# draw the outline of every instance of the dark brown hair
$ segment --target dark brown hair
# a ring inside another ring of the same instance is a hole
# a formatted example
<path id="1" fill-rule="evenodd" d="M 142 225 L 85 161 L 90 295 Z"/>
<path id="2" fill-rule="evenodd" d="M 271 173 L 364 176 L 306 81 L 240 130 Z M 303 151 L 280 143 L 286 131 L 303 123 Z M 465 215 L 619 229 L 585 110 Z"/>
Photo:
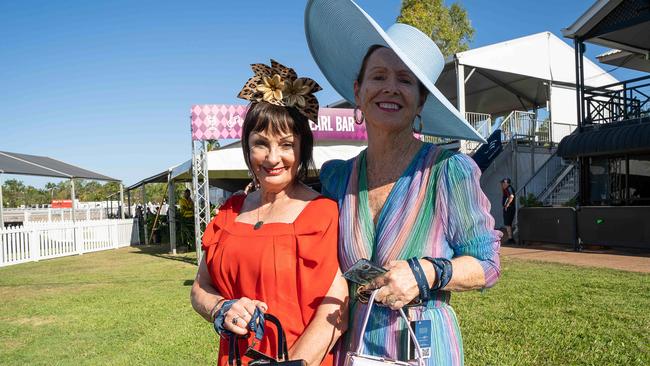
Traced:
<path id="1" fill-rule="evenodd" d="M 250 104 L 243 123 L 242 140 L 242 147 L 245 161 L 250 170 L 250 156 L 249 137 L 251 133 L 265 132 L 274 135 L 279 135 L 293 133 L 293 135 L 299 137 L 300 143 L 300 150 L 299 164 L 297 175 L 298 181 L 304 181 L 308 176 L 310 169 L 314 171 L 313 152 L 313 135 L 310 128 L 308 119 L 294 108 L 278 106 L 265 102 L 257 102 Z"/>
<path id="2" fill-rule="evenodd" d="M 362 61 L 362 64 L 360 69 L 356 80 L 359 86 L 361 86 L 363 78 L 365 74 L 368 59 L 375 51 L 381 48 L 388 48 L 378 44 L 376 44 L 369 47 Z M 423 104 L 426 98 L 429 93 L 429 91 L 420 80 L 416 78 L 419 92 L 420 100 Z"/>

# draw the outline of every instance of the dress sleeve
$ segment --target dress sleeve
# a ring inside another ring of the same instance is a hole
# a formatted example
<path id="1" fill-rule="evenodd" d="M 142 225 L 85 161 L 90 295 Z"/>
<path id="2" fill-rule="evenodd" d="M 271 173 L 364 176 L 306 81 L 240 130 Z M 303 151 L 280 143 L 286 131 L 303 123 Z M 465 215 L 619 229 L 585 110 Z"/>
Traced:
<path id="1" fill-rule="evenodd" d="M 471 256 L 477 259 L 482 267 L 484 272 L 486 288 L 492 287 L 497 281 L 500 276 L 500 267 L 499 250 L 502 233 L 494 229 L 494 219 L 490 213 L 490 203 L 480 186 L 480 170 L 471 158 L 463 154 L 455 154 L 449 158 L 446 167 L 441 177 L 442 183 L 439 191 L 447 211 L 446 239 L 451 246 L 455 256 Z"/>
<path id="2" fill-rule="evenodd" d="M 228 215 L 231 215 L 233 211 L 233 206 L 243 199 L 239 194 L 231 197 L 221 206 L 218 214 L 206 227 L 202 239 L 202 251 L 207 252 L 209 247 L 213 246 L 218 243 L 221 235 L 222 228 L 224 228 L 228 219 Z"/>
<path id="3" fill-rule="evenodd" d="M 307 215 L 302 215 L 296 224 L 297 248 L 297 285 L 298 299 L 304 324 L 308 324 L 312 319 L 318 307 L 322 302 L 330 288 L 339 267 L 337 248 L 338 244 L 338 212 L 337 203 L 324 197 L 319 197 L 316 202 L 311 203 L 317 207 L 310 207 Z"/>
<path id="4" fill-rule="evenodd" d="M 337 200 L 343 195 L 346 187 L 349 174 L 349 169 L 346 169 L 349 163 L 343 160 L 330 160 L 323 164 L 320 171 L 321 193 L 326 197 Z"/>

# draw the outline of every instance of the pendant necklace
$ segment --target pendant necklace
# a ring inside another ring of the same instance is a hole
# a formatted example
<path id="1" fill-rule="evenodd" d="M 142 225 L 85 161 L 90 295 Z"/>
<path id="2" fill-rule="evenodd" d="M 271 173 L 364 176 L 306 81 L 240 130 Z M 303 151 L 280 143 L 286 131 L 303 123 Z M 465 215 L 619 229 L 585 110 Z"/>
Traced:
<path id="1" fill-rule="evenodd" d="M 253 229 L 256 230 L 260 229 L 263 226 L 264 222 L 263 220 L 260 220 L 260 211 L 261 205 L 259 206 L 257 210 L 257 222 L 254 224 Z M 275 201 L 272 203 L 271 203 L 266 216 L 268 217 L 272 210 L 275 203 Z"/>

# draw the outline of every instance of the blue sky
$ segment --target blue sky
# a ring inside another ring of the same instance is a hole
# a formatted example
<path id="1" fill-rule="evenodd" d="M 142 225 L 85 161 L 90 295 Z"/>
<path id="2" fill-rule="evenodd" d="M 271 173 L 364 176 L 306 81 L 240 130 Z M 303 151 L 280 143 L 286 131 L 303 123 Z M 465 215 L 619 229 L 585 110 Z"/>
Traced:
<path id="1" fill-rule="evenodd" d="M 190 158 L 189 108 L 193 104 L 242 104 L 235 96 L 250 75 L 249 63 L 266 62 L 272 57 L 296 69 L 298 74 L 312 77 L 325 88 L 319 95 L 322 106 L 339 99 L 317 68 L 308 51 L 303 30 L 304 0 L 276 1 L 60 1 L 4 0 L 0 5 L 0 150 L 49 156 L 122 180 L 128 185 Z M 561 37 L 560 29 L 569 26 L 592 4 L 593 0 L 534 1 L 512 0 L 462 0 L 476 31 L 472 48 L 548 30 Z M 384 27 L 391 25 L 399 12 L 400 0 L 358 0 L 359 4 Z M 37 186 L 56 179 L 5 175 L 4 179 L 16 178 Z M 612 73 L 621 79 L 636 75 L 619 68 Z M 587 55 L 591 58 L 605 49 L 588 45 Z M 605 71 L 614 68 L 604 64 Z"/>

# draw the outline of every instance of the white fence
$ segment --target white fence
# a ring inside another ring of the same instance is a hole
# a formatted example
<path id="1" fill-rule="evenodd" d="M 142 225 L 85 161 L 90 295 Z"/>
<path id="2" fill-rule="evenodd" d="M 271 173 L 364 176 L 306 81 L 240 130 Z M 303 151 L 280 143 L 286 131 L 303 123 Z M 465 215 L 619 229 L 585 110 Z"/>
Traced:
<path id="1" fill-rule="evenodd" d="M 46 208 L 42 209 L 26 208 L 5 208 L 3 212 L 4 214 L 4 222 L 9 223 L 25 223 L 31 221 L 61 221 L 72 220 L 73 210 L 70 208 Z M 119 211 L 116 207 L 112 210 L 104 208 L 75 208 L 74 215 L 76 220 L 101 220 L 111 217 L 119 217 Z M 135 212 L 133 209 L 131 212 Z"/>
<path id="2" fill-rule="evenodd" d="M 0 228 L 0 267 L 27 262 L 66 256 L 130 246 L 139 243 L 139 233 L 137 220 L 131 219 L 118 220 L 70 221 L 48 222 L 32 222 L 22 226 L 6 228 Z"/>

